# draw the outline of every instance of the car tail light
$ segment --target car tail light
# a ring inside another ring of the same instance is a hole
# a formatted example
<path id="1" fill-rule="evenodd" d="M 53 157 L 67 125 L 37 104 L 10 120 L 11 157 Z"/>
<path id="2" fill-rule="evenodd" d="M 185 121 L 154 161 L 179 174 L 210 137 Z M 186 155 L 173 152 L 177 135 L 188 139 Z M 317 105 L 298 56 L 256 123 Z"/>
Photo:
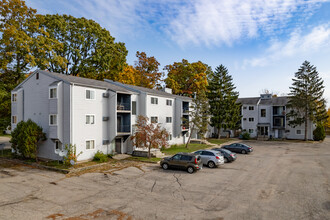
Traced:
<path id="1" fill-rule="evenodd" d="M 217 157 L 215 158 L 219 160 L 221 158 L 219 156 L 215 156 Z"/>
<path id="2" fill-rule="evenodd" d="M 196 157 L 195 160 L 195 164 L 198 164 L 197 159 Z"/>
<path id="3" fill-rule="evenodd" d="M 232 157 L 234 157 L 234 154 L 231 154 Z"/>
<path id="4" fill-rule="evenodd" d="M 248 147 L 248 149 L 252 149 L 252 147 Z"/>

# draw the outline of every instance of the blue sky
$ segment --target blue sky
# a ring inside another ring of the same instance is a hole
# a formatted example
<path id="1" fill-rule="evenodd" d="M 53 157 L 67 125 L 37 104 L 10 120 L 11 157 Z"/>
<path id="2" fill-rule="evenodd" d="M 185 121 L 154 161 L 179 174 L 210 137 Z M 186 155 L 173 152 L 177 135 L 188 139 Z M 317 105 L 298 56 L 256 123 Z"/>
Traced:
<path id="1" fill-rule="evenodd" d="M 97 21 L 102 27 L 107 28 L 117 41 L 124 42 L 129 52 L 127 59 L 128 64 L 134 64 L 136 51 L 144 51 L 149 56 L 154 56 L 161 64 L 161 68 L 166 65 L 186 59 L 190 62 L 201 61 L 214 68 L 222 64 L 228 68 L 241 97 L 258 96 L 265 88 L 281 95 L 288 94 L 295 73 L 303 62 L 307 60 L 316 67 L 324 81 L 326 99 L 330 103 L 330 0 L 247 0 L 243 1 L 233 0 L 136 0 L 26 0 L 27 5 L 38 10 L 42 14 L 68 14 L 78 17 L 83 17 Z"/>

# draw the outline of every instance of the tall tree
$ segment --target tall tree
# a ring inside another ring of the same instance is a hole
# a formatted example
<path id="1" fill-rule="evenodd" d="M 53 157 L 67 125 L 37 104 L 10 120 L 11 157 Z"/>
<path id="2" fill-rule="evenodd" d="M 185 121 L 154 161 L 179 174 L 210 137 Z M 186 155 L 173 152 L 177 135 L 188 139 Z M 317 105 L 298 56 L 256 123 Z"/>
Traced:
<path id="1" fill-rule="evenodd" d="M 167 78 L 165 79 L 166 87 L 171 88 L 174 94 L 183 95 L 193 97 L 193 94 L 201 90 L 206 90 L 207 84 L 208 86 L 207 80 L 207 76 L 211 71 L 209 67 L 200 61 L 192 63 L 189 63 L 187 60 L 183 59 L 182 62 L 175 62 L 171 65 L 166 65 L 164 69 L 168 71 Z"/>
<path id="2" fill-rule="evenodd" d="M 307 136 L 309 129 L 308 124 L 310 121 L 315 123 L 319 123 L 323 122 L 327 119 L 326 110 L 326 102 L 323 96 L 324 90 L 323 80 L 319 76 L 319 74 L 315 67 L 305 60 L 301 66 L 295 74 L 295 78 L 291 79 L 293 80 L 292 86 L 290 88 L 290 96 L 287 107 L 288 107 L 289 111 L 286 116 L 289 118 L 289 125 L 293 127 L 304 124 L 305 131 L 304 135 L 304 139 L 307 140 Z"/>
<path id="3" fill-rule="evenodd" d="M 329 130 L 330 130 L 330 108 L 328 108 L 327 112 L 327 116 L 328 116 L 327 120 L 325 124 L 326 129 Z"/>
<path id="4" fill-rule="evenodd" d="M 78 18 L 68 15 L 48 15 L 50 14 L 39 17 L 40 27 L 49 33 L 49 38 L 57 41 L 61 43 L 63 47 L 55 49 L 55 53 L 66 59 L 66 65 L 60 65 L 54 57 L 53 51 L 46 53 L 44 59 L 48 62 L 39 63 L 39 67 L 42 69 L 47 69 L 50 71 L 77 76 L 78 75 L 83 77 L 103 80 L 104 78 L 113 79 L 121 72 L 126 62 L 127 51 L 123 42 L 116 43 L 115 38 L 111 36 L 109 31 L 102 27 L 95 21 L 84 18 Z"/>
<path id="5" fill-rule="evenodd" d="M 237 124 L 241 119 L 240 112 L 240 105 L 236 103 L 239 93 L 235 91 L 236 87 L 234 85 L 232 81 L 233 80 L 231 75 L 229 75 L 227 68 L 221 64 L 220 66 L 216 67 L 214 73 L 210 74 L 209 81 L 208 91 L 207 96 L 209 100 L 211 120 L 211 126 L 217 128 L 218 132 L 218 138 L 220 138 L 220 132 L 221 128 L 226 129 L 232 129 L 236 128 Z"/>
<path id="6" fill-rule="evenodd" d="M 136 74 L 136 85 L 148 88 L 154 88 L 159 87 L 161 82 L 161 78 L 163 75 L 163 73 L 159 71 L 159 66 L 160 64 L 156 59 L 154 56 L 148 57 L 145 52 L 141 52 L 137 51 L 135 56 L 139 59 L 135 62 L 134 68 L 135 66 Z"/>
<path id="7" fill-rule="evenodd" d="M 192 124 L 192 128 L 189 130 L 191 131 L 188 140 L 186 144 L 186 148 L 188 148 L 188 144 L 190 143 L 191 136 L 194 130 L 196 129 L 199 135 L 204 138 L 204 136 L 208 129 L 209 117 L 209 105 L 205 90 L 202 90 L 198 93 L 197 93 L 193 99 L 192 105 L 190 108 L 193 110 L 189 111 L 189 115 L 191 119 L 190 123 Z M 189 122 L 183 121 L 183 123 L 187 123 Z"/>
<path id="8" fill-rule="evenodd" d="M 2 95 L 0 98 L 0 126 L 2 129 L 6 127 L 10 124 L 10 91 L 19 83 L 24 79 L 24 74 L 28 73 L 31 69 L 39 63 L 43 63 L 45 54 L 62 45 L 48 38 L 48 33 L 43 29 L 39 27 L 39 15 L 36 14 L 36 10 L 26 6 L 24 1 L 18 0 L 1 0 L 0 3 L 0 86 L 2 89 Z M 64 60 L 55 54 L 53 57 L 60 63 Z"/>
<path id="9" fill-rule="evenodd" d="M 139 115 L 136 122 L 136 129 L 135 133 L 131 136 L 131 140 L 133 141 L 133 145 L 137 147 L 144 147 L 148 148 L 148 156 L 150 159 L 151 155 L 150 151 L 152 147 L 153 148 L 167 147 L 168 145 L 167 139 L 169 135 L 165 128 L 161 128 L 160 124 L 156 123 L 149 123 L 149 118 L 141 115 Z"/>

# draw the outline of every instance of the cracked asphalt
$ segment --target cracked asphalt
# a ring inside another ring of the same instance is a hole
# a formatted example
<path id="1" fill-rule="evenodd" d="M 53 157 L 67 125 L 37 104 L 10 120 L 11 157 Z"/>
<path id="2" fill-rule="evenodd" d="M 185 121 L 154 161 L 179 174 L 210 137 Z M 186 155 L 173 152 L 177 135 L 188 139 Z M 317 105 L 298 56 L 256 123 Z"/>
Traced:
<path id="1" fill-rule="evenodd" d="M 254 148 L 254 152 L 249 155 L 239 155 L 235 162 L 223 165 L 219 168 L 211 169 L 206 167 L 194 174 L 176 170 L 162 170 L 159 165 L 151 164 L 142 164 L 139 168 L 134 166 L 112 172 L 102 171 L 70 177 L 63 174 L 6 163 L 0 159 L 0 219 L 172 219 L 330 219 L 330 136 L 322 143 L 287 142 L 273 141 L 248 141 Z"/>

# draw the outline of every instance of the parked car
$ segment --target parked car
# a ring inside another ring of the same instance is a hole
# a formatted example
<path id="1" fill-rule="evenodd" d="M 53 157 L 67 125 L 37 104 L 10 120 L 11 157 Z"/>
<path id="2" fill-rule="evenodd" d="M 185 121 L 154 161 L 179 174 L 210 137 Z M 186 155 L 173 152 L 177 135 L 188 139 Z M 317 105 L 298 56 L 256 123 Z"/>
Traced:
<path id="1" fill-rule="evenodd" d="M 213 150 L 221 152 L 224 157 L 224 162 L 226 163 L 230 162 L 235 161 L 237 157 L 236 154 L 237 153 L 234 153 L 229 150 L 221 148 L 213 148 L 215 149 L 211 149 Z"/>
<path id="2" fill-rule="evenodd" d="M 213 168 L 218 166 L 222 164 L 224 164 L 224 158 L 222 154 L 220 152 L 211 150 L 200 150 L 193 153 L 200 156 L 203 163 L 203 165 L 207 165 L 208 167 Z"/>
<path id="3" fill-rule="evenodd" d="M 178 153 L 171 157 L 167 157 L 163 158 L 160 162 L 160 166 L 165 170 L 169 169 L 170 168 L 180 169 L 187 170 L 188 173 L 192 173 L 198 170 L 202 169 L 203 166 L 202 161 L 200 156 L 190 153 Z"/>
<path id="4" fill-rule="evenodd" d="M 233 152 L 245 154 L 249 153 L 253 151 L 253 147 L 249 146 L 245 144 L 239 143 L 234 143 L 232 144 L 223 146 L 222 148 L 229 150 Z"/>

